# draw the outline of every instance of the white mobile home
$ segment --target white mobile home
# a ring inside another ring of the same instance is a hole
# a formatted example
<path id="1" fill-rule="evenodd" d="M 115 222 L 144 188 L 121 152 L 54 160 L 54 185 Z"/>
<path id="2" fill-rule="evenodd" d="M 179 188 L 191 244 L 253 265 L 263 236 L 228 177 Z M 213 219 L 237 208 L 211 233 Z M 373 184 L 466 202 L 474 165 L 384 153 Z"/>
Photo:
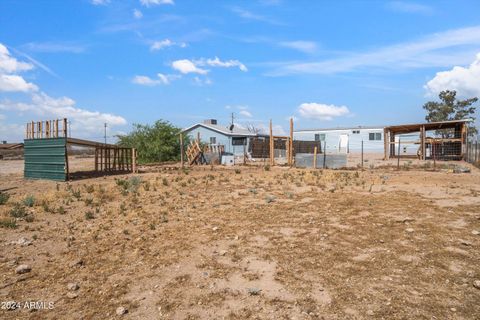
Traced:
<path id="1" fill-rule="evenodd" d="M 384 128 L 379 126 L 373 127 L 361 127 L 322 129 L 316 129 L 300 130 L 294 131 L 294 140 L 317 141 L 322 141 L 322 150 L 325 143 L 327 153 L 341 153 L 360 152 L 363 143 L 364 152 L 375 152 L 382 153 L 384 149 Z"/>

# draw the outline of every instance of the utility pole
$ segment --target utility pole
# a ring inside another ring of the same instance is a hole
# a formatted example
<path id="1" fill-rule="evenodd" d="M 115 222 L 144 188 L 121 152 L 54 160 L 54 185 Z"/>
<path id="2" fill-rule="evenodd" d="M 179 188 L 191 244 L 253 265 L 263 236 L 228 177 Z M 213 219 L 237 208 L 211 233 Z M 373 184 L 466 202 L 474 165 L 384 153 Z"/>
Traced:
<path id="1" fill-rule="evenodd" d="M 71 138 L 72 137 L 71 132 L 71 121 L 68 121 L 68 129 L 69 133 L 68 131 L 68 136 Z"/>
<path id="2" fill-rule="evenodd" d="M 104 139 L 106 145 L 107 143 L 107 123 L 104 123 Z"/>

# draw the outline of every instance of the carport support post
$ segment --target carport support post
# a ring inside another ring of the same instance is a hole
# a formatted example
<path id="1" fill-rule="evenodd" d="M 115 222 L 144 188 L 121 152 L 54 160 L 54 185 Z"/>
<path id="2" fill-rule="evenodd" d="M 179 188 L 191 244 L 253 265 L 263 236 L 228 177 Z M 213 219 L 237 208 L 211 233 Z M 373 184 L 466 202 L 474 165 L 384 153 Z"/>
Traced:
<path id="1" fill-rule="evenodd" d="M 397 168 L 399 171 L 400 167 L 400 155 L 401 141 L 399 137 L 398 143 L 398 147 L 397 162 Z"/>
<path id="2" fill-rule="evenodd" d="M 426 160 L 426 146 L 425 139 L 426 133 L 425 126 L 422 126 L 421 129 L 421 140 L 422 156 L 422 160 Z"/>

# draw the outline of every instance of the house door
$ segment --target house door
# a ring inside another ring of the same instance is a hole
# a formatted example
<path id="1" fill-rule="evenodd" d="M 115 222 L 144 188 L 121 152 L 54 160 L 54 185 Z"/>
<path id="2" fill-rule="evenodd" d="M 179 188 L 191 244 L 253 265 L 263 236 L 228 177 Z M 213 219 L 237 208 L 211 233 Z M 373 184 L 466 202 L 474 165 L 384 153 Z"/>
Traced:
<path id="1" fill-rule="evenodd" d="M 339 152 L 342 153 L 347 153 L 348 151 L 348 141 L 349 139 L 348 134 L 341 134 L 339 140 Z"/>

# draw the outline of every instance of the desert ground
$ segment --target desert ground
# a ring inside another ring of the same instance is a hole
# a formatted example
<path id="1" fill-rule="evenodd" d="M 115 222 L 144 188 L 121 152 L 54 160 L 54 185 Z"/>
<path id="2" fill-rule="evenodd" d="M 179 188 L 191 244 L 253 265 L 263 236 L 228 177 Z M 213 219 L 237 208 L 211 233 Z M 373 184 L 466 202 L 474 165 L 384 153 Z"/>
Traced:
<path id="1" fill-rule="evenodd" d="M 471 173 L 455 173 L 446 167 L 414 166 L 367 168 L 363 170 L 319 170 L 256 166 L 240 166 L 233 168 L 214 166 L 195 167 L 183 170 L 177 166 L 158 166 L 140 167 L 140 173 L 84 179 L 66 183 L 22 179 L 22 162 L 0 162 L 0 190 L 10 198 L 0 208 L 0 299 L 2 306 L 0 318 L 7 319 L 363 319 L 480 319 L 480 170 L 470 166 Z M 25 302 L 45 302 L 30 309 Z"/>

